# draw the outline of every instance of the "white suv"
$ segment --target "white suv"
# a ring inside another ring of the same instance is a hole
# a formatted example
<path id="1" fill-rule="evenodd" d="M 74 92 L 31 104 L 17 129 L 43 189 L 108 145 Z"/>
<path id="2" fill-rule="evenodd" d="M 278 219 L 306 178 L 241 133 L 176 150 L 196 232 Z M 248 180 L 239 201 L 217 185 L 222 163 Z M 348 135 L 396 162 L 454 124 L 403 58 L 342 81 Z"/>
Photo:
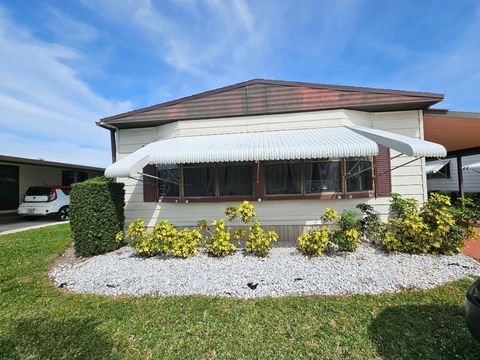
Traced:
<path id="1" fill-rule="evenodd" d="M 23 201 L 16 212 L 20 215 L 25 215 L 34 217 L 54 215 L 59 221 L 65 221 L 69 219 L 70 186 L 50 186 L 47 185 L 43 186 L 34 186 L 29 188 L 26 193 Z"/>

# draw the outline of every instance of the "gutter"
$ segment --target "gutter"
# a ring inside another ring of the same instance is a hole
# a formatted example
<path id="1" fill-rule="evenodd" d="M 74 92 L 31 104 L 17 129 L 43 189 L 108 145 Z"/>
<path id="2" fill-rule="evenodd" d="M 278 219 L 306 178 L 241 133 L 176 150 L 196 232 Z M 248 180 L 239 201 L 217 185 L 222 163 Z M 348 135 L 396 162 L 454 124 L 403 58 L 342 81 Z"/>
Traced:
<path id="1" fill-rule="evenodd" d="M 116 142 L 116 133 L 118 129 L 116 127 L 98 120 L 95 125 L 105 128 L 110 131 L 111 151 L 112 160 L 112 164 L 116 162 L 116 149 L 117 151 Z"/>

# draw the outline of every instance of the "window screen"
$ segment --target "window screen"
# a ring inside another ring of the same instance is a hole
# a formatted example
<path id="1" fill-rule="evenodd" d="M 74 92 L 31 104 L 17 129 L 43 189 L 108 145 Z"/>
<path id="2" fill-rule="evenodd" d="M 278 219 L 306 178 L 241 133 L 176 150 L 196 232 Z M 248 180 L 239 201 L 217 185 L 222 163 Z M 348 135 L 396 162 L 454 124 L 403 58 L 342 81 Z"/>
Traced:
<path id="1" fill-rule="evenodd" d="M 342 188 L 341 183 L 341 161 L 310 161 L 305 163 L 304 170 L 305 168 L 305 193 L 341 192 Z"/>
<path id="2" fill-rule="evenodd" d="M 276 162 L 274 163 L 265 163 L 265 177 L 266 193 L 270 195 L 279 194 L 301 194 L 301 166 L 300 162 Z"/>
<path id="3" fill-rule="evenodd" d="M 253 187 L 252 164 L 226 164 L 219 166 L 219 190 L 220 196 L 253 195 Z"/>
<path id="4" fill-rule="evenodd" d="M 174 164 L 168 164 L 166 165 L 157 165 L 157 177 L 159 178 L 157 182 L 159 196 L 164 196 L 179 197 L 179 170 L 178 165 Z"/>
<path id="5" fill-rule="evenodd" d="M 347 192 L 352 192 L 373 190 L 372 164 L 369 158 L 348 158 L 346 161 L 347 189 Z"/>
<path id="6" fill-rule="evenodd" d="M 208 165 L 201 165 L 185 165 L 183 173 L 184 173 L 184 194 L 186 197 L 211 196 L 215 196 L 215 187 L 214 170 L 214 166 Z"/>

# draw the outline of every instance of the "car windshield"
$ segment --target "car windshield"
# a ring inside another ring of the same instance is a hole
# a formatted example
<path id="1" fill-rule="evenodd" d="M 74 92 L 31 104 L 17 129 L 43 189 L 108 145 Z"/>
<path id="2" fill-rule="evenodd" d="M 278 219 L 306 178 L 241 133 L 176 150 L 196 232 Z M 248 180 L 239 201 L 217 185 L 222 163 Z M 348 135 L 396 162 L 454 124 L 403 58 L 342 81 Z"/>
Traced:
<path id="1" fill-rule="evenodd" d="M 48 187 L 31 187 L 27 190 L 26 195 L 27 196 L 49 196 L 51 192 L 51 189 Z"/>

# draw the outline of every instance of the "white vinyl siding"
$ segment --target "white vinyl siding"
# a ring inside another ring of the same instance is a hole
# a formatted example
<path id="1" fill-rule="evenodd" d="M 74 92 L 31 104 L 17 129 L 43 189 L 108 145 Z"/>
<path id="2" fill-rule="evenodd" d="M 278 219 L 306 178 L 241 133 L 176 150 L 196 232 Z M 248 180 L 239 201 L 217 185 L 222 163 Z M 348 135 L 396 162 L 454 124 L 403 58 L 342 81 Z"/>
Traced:
<path id="1" fill-rule="evenodd" d="M 119 131 L 118 154 L 119 158 L 155 140 L 175 136 L 198 135 L 263 129 L 268 130 L 340 126 L 367 126 L 394 132 L 408 136 L 423 139 L 423 119 L 420 111 L 410 111 L 379 113 L 373 113 L 345 110 L 328 110 L 293 114 L 271 115 L 188 121 L 181 121 L 163 126 L 139 129 L 123 129 Z M 302 230 L 305 225 L 315 224 L 323 213 L 326 207 L 341 211 L 354 208 L 356 204 L 367 202 L 373 205 L 384 216 L 388 214 L 389 198 L 365 199 L 315 200 L 266 200 L 254 203 L 259 220 L 266 225 L 274 227 L 286 236 L 292 236 Z M 162 219 L 167 219 L 172 223 L 179 226 L 193 226 L 199 218 L 209 221 L 223 217 L 224 209 L 231 203 L 165 203 L 143 202 L 143 184 L 133 179 L 120 178 L 117 180 L 126 183 L 126 224 L 138 218 L 143 218 L 150 227 Z M 424 160 L 422 159 L 393 171 L 391 179 L 393 191 L 423 202 L 426 197 L 426 179 L 424 175 Z M 392 161 L 392 167 L 410 161 L 411 157 L 403 156 Z M 395 152 L 391 150 L 391 157 L 396 156 Z"/>
<path id="2" fill-rule="evenodd" d="M 429 191 L 458 191 L 458 180 L 457 161 L 455 157 L 450 159 L 450 178 L 427 179 L 427 186 Z M 473 170 L 463 170 L 464 188 L 464 192 L 480 192 L 480 173 Z M 474 155 L 470 156 L 466 156 L 462 158 L 462 166 L 475 163 L 480 162 L 480 155 Z"/>

